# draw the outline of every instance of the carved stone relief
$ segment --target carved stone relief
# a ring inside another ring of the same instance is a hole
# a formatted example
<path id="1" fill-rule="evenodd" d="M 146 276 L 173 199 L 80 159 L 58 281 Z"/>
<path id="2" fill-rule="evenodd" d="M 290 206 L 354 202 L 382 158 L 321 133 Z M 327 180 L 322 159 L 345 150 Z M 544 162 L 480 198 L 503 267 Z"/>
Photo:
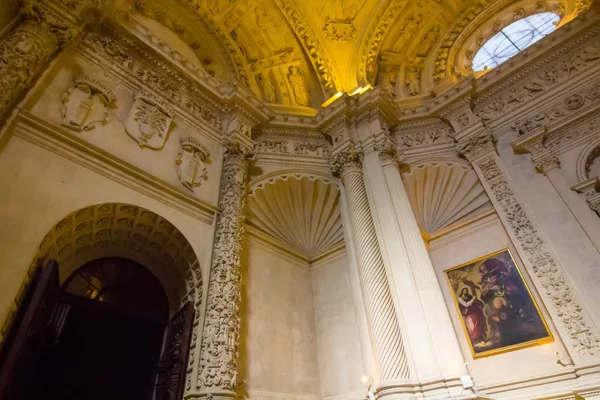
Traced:
<path id="1" fill-rule="evenodd" d="M 535 275 L 541 284 L 550 303 L 555 310 L 564 328 L 568 333 L 571 339 L 571 344 L 578 352 L 580 356 L 594 355 L 600 348 L 600 338 L 579 301 L 562 269 L 551 252 L 546 242 L 540 235 L 537 228 L 517 198 L 510 183 L 506 179 L 498 163 L 496 156 L 488 151 L 489 155 L 479 159 L 474 163 L 481 172 L 481 177 L 489 189 L 488 194 L 495 200 L 504 216 L 510 230 L 531 266 Z"/>
<path id="2" fill-rule="evenodd" d="M 139 95 L 136 96 L 132 107 L 125 122 L 125 129 L 129 136 L 138 143 L 141 148 L 147 147 L 156 150 L 162 149 L 167 139 L 171 124 L 175 115 L 173 111 L 149 97 Z"/>
<path id="3" fill-rule="evenodd" d="M 493 95 L 485 96 L 481 101 L 481 106 L 476 106 L 476 115 L 480 117 L 484 122 L 488 122 L 501 115 L 520 107 L 525 102 L 530 100 L 555 87 L 559 84 L 565 82 L 570 78 L 580 74 L 599 64 L 600 64 L 600 40 L 596 39 L 587 46 L 574 54 L 570 54 L 559 62 L 553 63 L 535 74 L 532 79 L 526 81 L 518 86 L 499 95 Z M 542 120 L 547 117 L 539 116 Z"/>
<path id="4" fill-rule="evenodd" d="M 177 173 L 179 179 L 183 186 L 193 191 L 202 184 L 202 182 L 208 179 L 206 164 L 208 163 L 210 154 L 207 148 L 194 138 L 190 137 L 180 139 L 181 150 L 178 154 L 176 161 Z"/>
<path id="5" fill-rule="evenodd" d="M 68 128 L 79 132 L 85 130 L 93 129 L 97 123 L 104 124 L 106 120 L 108 112 L 108 108 L 116 102 L 116 98 L 114 94 L 106 85 L 94 78 L 86 76 L 74 76 L 72 86 L 63 93 L 62 98 L 63 105 L 62 114 L 62 125 Z"/>
<path id="6" fill-rule="evenodd" d="M 300 106 L 310 106 L 310 96 L 306 82 L 304 77 L 302 73 L 298 67 L 292 66 L 289 69 L 289 73 L 288 78 L 294 97 L 296 104 Z"/>

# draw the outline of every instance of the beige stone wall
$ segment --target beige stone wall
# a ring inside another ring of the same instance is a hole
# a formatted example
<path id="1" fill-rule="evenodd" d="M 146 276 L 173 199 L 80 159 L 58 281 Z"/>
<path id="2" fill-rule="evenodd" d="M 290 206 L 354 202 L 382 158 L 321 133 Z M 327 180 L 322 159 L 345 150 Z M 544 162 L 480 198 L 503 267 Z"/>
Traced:
<path id="1" fill-rule="evenodd" d="M 14 306 L 13 301 L 36 254 L 41 243 L 49 229 L 70 213 L 81 208 L 100 203 L 117 202 L 130 204 L 146 208 L 167 219 L 181 231 L 192 245 L 201 264 L 203 275 L 207 277 L 212 249 L 214 227 L 209 223 L 200 220 L 178 210 L 121 182 L 112 180 L 66 158 L 12 134 L 8 132 L 3 137 L 4 143 L 0 150 L 0 210 L 0 224 L 3 228 L 0 232 L 0 251 L 4 260 L 0 273 L 0 320 L 4 320 L 10 309 Z"/>
<path id="2" fill-rule="evenodd" d="M 251 399 L 263 399 L 275 397 L 311 399 L 320 397 L 319 376 L 317 358 L 317 345 L 311 275 L 307 264 L 283 255 L 253 238 L 247 238 L 244 243 L 243 266 L 243 302 L 241 316 L 242 321 L 239 365 L 240 371 L 240 379 L 246 381 L 246 387 Z"/>
<path id="3" fill-rule="evenodd" d="M 438 238 L 432 241 L 430 254 L 463 354 L 469 370 L 479 390 L 496 398 L 514 399 L 519 398 L 519 389 L 524 393 L 522 399 L 537 395 L 548 395 L 554 393 L 556 388 L 543 388 L 537 393 L 535 387 L 541 384 L 540 377 L 557 374 L 561 376 L 556 381 L 571 379 L 570 373 L 565 375 L 565 368 L 557 363 L 555 351 L 565 355 L 561 342 L 528 275 L 505 230 L 495 214 L 493 214 L 460 229 Z M 485 358 L 473 359 L 461 322 L 461 318 L 455 305 L 443 271 L 496 251 L 509 247 L 512 254 L 553 332 L 556 342 L 543 345 L 500 354 Z M 511 381 L 517 390 L 508 393 L 497 387 Z"/>
<path id="4" fill-rule="evenodd" d="M 365 386 L 361 379 L 366 374 L 363 361 L 353 292 L 348 259 L 345 253 L 326 260 L 312 264 L 311 275 L 314 300 L 319 369 L 321 385 L 321 394 L 323 398 L 337 396 L 350 395 L 359 392 L 364 393 Z"/>
<path id="5" fill-rule="evenodd" d="M 62 124 L 63 94 L 71 87 L 73 75 L 84 75 L 96 78 L 113 91 L 116 97 L 116 102 L 108 108 L 108 114 L 105 123 L 96 123 L 93 128 L 81 132 L 71 131 L 74 135 L 133 166 L 200 199 L 216 205 L 218 201 L 220 177 L 223 155 L 222 147 L 208 130 L 202 130 L 200 124 L 194 125 L 176 112 L 163 148 L 159 150 L 148 148 L 142 148 L 128 134 L 125 129 L 125 124 L 133 104 L 135 92 L 114 76 L 106 73 L 102 66 L 96 65 L 71 50 L 59 56 L 40 79 L 23 104 L 23 108 L 31 112 L 36 116 L 57 126 Z M 210 151 L 210 160 L 207 164 L 207 178 L 193 192 L 182 185 L 177 175 L 176 162 L 177 156 L 181 149 L 180 140 L 184 137 L 194 137 Z M 68 128 L 60 127 L 68 132 Z"/>

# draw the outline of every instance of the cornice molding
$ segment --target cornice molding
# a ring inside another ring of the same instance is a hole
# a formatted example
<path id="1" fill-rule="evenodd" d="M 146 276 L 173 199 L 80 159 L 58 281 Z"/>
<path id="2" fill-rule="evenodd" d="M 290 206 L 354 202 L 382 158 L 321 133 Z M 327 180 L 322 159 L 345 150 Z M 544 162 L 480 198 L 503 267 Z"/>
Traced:
<path id="1" fill-rule="evenodd" d="M 121 184 L 171 207 L 207 224 L 212 225 L 216 216 L 220 212 L 219 208 L 155 177 L 132 165 L 127 163 L 91 144 L 40 118 L 25 110 L 20 110 L 6 128 L 6 132 L 12 132 L 15 136 L 46 149 L 87 168 L 111 180 Z"/>

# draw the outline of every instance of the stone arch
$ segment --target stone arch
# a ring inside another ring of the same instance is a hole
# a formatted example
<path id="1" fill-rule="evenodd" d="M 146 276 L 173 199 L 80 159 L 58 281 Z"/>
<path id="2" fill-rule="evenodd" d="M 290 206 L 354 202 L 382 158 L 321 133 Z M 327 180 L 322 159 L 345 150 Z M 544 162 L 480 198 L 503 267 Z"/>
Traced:
<path id="1" fill-rule="evenodd" d="M 58 262 L 61 286 L 69 276 L 80 267 L 93 260 L 106 257 L 121 257 L 130 259 L 143 265 L 152 272 L 163 286 L 168 299 L 171 314 L 174 314 L 186 301 L 193 301 L 196 311 L 195 324 L 199 322 L 202 299 L 202 278 L 201 267 L 195 252 L 185 236 L 171 222 L 150 210 L 130 204 L 118 203 L 105 203 L 85 207 L 72 212 L 52 226 L 41 242 L 14 304 L 19 306 L 36 270 L 48 260 L 54 259 Z M 11 312 L 7 318 L 2 329 L 3 333 L 7 332 L 15 316 L 15 312 Z M 190 353 L 190 363 L 195 359 Z"/>
<path id="2" fill-rule="evenodd" d="M 583 148 L 580 152 L 577 158 L 575 167 L 576 169 L 576 174 L 578 182 L 581 182 L 591 178 L 590 173 L 590 168 L 596 158 L 600 157 L 600 137 L 595 138 L 587 144 Z"/>

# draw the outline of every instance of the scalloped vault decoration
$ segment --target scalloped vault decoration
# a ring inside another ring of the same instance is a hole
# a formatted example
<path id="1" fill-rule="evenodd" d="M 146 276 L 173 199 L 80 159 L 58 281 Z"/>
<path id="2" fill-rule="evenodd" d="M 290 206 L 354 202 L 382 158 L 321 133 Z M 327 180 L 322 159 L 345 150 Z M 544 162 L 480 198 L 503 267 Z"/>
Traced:
<path id="1" fill-rule="evenodd" d="M 248 223 L 254 226 L 304 254 L 311 259 L 339 244 L 343 241 L 343 232 L 339 202 L 340 192 L 337 186 L 320 178 L 297 175 L 288 175 L 271 179 L 253 190 L 248 199 Z"/>
<path id="2" fill-rule="evenodd" d="M 473 170 L 465 166 L 449 163 L 437 163 L 411 167 L 411 172 L 403 174 L 403 180 L 414 213 L 421 229 L 428 233 L 432 233 L 477 213 L 492 206 L 480 182 Z"/>

